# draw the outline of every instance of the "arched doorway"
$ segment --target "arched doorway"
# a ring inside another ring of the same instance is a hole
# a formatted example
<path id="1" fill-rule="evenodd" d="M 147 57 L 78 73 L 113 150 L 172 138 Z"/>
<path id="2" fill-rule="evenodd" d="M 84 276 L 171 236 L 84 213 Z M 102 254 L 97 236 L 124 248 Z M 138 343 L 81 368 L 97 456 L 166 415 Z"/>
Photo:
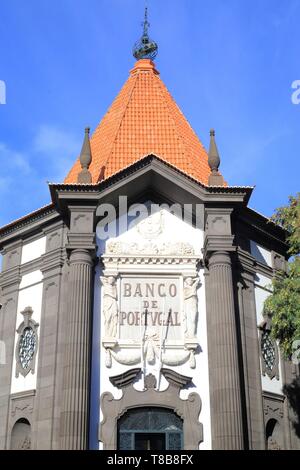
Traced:
<path id="1" fill-rule="evenodd" d="M 15 423 L 12 429 L 11 437 L 11 441 L 10 448 L 13 450 L 27 450 L 31 449 L 31 426 L 28 420 L 24 418 L 21 418 Z"/>
<path id="2" fill-rule="evenodd" d="M 173 411 L 169 409 L 157 407 L 146 407 L 142 408 L 129 409 L 118 421 L 118 450 L 179 450 L 183 449 L 183 420 Z"/>
<path id="3" fill-rule="evenodd" d="M 279 450 L 284 449 L 282 431 L 281 433 L 281 428 L 279 422 L 275 419 L 271 418 L 267 423 L 266 428 L 266 446 L 267 450 Z"/>

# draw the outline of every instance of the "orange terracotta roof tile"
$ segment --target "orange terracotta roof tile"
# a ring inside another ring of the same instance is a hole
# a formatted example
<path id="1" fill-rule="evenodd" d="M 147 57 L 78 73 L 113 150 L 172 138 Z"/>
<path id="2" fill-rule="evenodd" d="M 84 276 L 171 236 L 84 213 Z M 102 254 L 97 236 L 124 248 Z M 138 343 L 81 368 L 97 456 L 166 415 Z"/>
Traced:
<path id="1" fill-rule="evenodd" d="M 202 183 L 207 185 L 210 171 L 207 152 L 161 80 L 153 62 L 147 59 L 137 61 L 121 91 L 91 137 L 92 162 L 89 169 L 92 176 L 92 182 L 96 183 L 112 175 L 148 154 L 156 154 L 161 158 Z M 78 173 L 82 170 L 78 159 L 67 176 L 64 183 L 76 183 Z"/>

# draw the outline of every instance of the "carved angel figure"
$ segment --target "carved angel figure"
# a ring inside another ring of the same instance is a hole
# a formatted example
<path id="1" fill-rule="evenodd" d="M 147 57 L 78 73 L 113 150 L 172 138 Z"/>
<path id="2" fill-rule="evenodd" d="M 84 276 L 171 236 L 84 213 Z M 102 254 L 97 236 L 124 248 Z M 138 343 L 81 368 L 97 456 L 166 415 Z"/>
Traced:
<path id="1" fill-rule="evenodd" d="M 186 328 L 185 332 L 187 338 L 195 338 L 197 331 L 198 307 L 197 288 L 200 283 L 200 279 L 198 278 L 187 277 L 184 282 L 184 305 Z"/>
<path id="2" fill-rule="evenodd" d="M 105 336 L 111 338 L 115 338 L 117 334 L 118 314 L 117 290 L 116 283 L 116 277 L 112 276 L 107 277 L 103 276 L 101 280 L 104 289 L 103 298 L 103 309 L 105 329 Z"/>

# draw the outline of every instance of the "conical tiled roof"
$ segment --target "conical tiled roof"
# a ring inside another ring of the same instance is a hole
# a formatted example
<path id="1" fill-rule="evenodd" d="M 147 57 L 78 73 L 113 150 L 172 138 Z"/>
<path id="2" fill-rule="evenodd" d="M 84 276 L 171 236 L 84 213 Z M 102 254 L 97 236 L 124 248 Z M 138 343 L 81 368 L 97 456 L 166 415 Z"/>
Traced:
<path id="1" fill-rule="evenodd" d="M 201 182 L 207 185 L 210 172 L 208 161 L 208 156 L 206 151 L 186 119 L 178 107 L 160 78 L 153 62 L 147 59 L 142 59 L 136 63 L 121 91 L 95 131 L 91 138 L 92 163 L 89 168 L 92 178 L 92 182 L 96 183 L 114 174 L 148 154 L 154 154 Z M 82 170 L 78 159 L 66 178 L 64 183 L 76 183 L 78 174 Z"/>

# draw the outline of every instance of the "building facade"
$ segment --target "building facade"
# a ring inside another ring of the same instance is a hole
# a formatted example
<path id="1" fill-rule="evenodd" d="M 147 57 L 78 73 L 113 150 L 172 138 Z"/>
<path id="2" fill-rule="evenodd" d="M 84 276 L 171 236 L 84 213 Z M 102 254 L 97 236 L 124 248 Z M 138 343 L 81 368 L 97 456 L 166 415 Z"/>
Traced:
<path id="1" fill-rule="evenodd" d="M 87 128 L 80 156 L 62 184 L 50 184 L 50 204 L 0 229 L 0 245 L 2 252 L 0 335 L 3 361 L 0 366 L 0 449 L 191 449 L 300 449 L 292 424 L 294 417 L 282 389 L 300 374 L 296 366 L 282 359 L 277 343 L 270 337 L 270 319 L 264 313 L 263 303 L 270 293 L 270 279 L 285 270 L 287 253 L 284 231 L 247 206 L 253 187 L 228 186 L 219 171 L 220 161 L 213 130 L 209 152 L 205 150 L 167 90 L 148 54 L 135 48 L 137 61 L 120 93 L 90 139 Z M 156 43 L 149 42 L 153 52 Z M 144 28 L 144 44 L 148 31 Z"/>

